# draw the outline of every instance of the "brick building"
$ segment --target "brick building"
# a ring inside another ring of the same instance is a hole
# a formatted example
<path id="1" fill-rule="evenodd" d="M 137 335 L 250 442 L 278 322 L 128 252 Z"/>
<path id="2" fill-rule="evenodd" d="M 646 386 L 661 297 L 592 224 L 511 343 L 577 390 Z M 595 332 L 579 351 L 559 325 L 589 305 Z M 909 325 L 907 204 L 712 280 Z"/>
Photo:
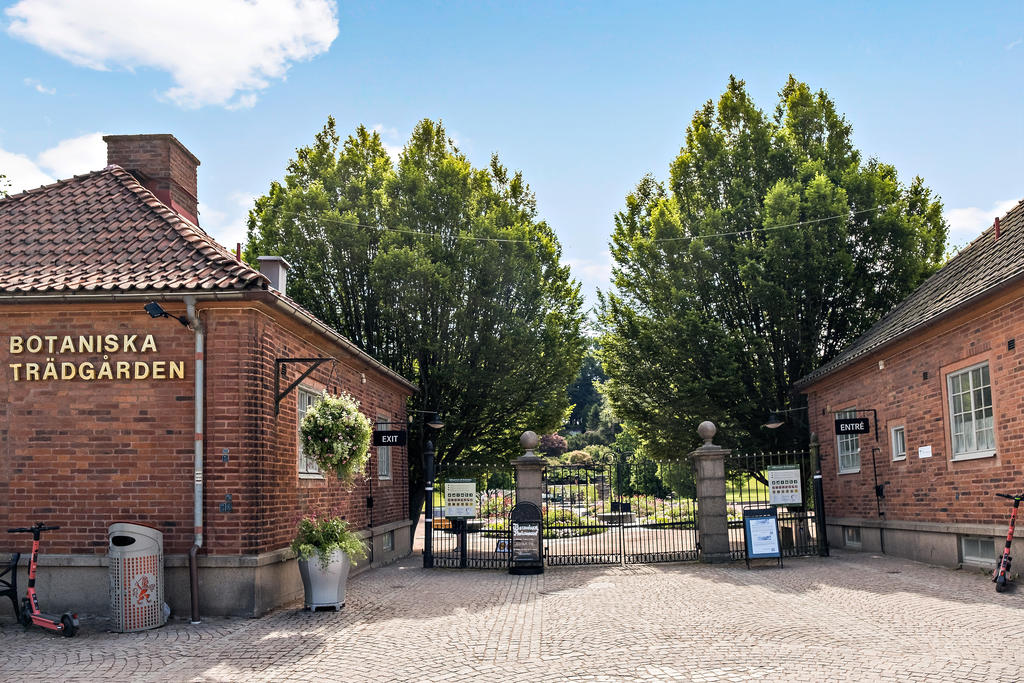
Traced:
<path id="1" fill-rule="evenodd" d="M 257 615 L 303 594 L 298 571 L 289 547 L 300 512 L 319 506 L 337 507 L 372 543 L 371 564 L 385 563 L 410 552 L 406 449 L 375 449 L 368 477 L 347 490 L 300 454 L 297 425 L 304 410 L 323 389 L 352 392 L 371 421 L 402 423 L 413 385 L 352 345 L 285 295 L 287 264 L 277 257 L 261 258 L 261 274 L 238 260 L 197 226 L 196 169 L 199 162 L 171 135 L 108 136 L 108 168 L 0 200 L 0 527 L 23 526 L 42 520 L 62 528 L 45 536 L 39 583 L 47 601 L 91 614 L 108 610 L 106 557 L 108 525 L 123 521 L 149 525 L 164 533 L 167 599 L 176 615 L 190 613 L 190 552 L 195 558 L 201 614 Z M 0 534 L 0 552 L 25 551 L 26 537 Z M 171 317 L 150 317 L 145 305 L 156 301 Z M 318 365 L 297 359 L 326 359 Z"/>
<path id="2" fill-rule="evenodd" d="M 944 565 L 992 566 L 1005 538 L 1010 506 L 994 492 L 1020 492 L 1024 487 L 1024 353 L 1016 347 L 1024 341 L 1024 206 L 1022 202 L 961 252 L 837 357 L 796 384 L 807 396 L 811 430 L 820 436 L 830 544 L 890 553 Z M 867 417 L 872 421 L 871 433 L 835 435 L 835 417 Z"/>

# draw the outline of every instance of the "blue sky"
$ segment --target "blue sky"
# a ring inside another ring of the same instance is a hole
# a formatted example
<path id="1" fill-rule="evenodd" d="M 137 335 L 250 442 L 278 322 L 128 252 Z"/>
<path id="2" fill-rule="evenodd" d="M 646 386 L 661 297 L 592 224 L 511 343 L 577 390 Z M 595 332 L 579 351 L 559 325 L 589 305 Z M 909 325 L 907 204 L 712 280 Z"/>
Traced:
<path id="1" fill-rule="evenodd" d="M 731 73 L 743 79 L 762 108 L 771 110 L 788 73 L 829 92 L 853 126 L 855 143 L 864 154 L 894 164 L 906 181 L 918 174 L 944 200 L 955 246 L 965 244 L 1024 195 L 1024 3 L 917 3 L 449 2 L 332 3 L 327 0 L 231 0 L 122 3 L 109 0 L 22 0 L 1 5 L 0 58 L 7 75 L 0 83 L 0 173 L 7 173 L 18 190 L 105 165 L 100 134 L 172 133 L 200 159 L 200 223 L 226 246 L 244 240 L 244 218 L 252 200 L 282 175 L 288 159 L 334 114 L 343 135 L 362 123 L 380 130 L 387 144 L 400 148 L 419 119 L 440 118 L 474 164 L 482 166 L 495 151 L 510 168 L 522 170 L 537 196 L 540 213 L 554 228 L 591 304 L 609 279 L 608 236 L 624 197 L 646 172 L 664 179 L 695 109 L 721 93 Z"/>

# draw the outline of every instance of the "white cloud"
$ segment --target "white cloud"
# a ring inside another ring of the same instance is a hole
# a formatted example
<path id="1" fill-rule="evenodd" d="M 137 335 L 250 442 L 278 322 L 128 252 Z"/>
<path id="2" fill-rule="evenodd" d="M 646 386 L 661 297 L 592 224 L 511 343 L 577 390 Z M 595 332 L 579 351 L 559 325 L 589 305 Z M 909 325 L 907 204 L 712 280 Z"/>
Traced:
<path id="1" fill-rule="evenodd" d="M 379 123 L 372 127 L 372 130 L 380 135 L 383 146 L 391 158 L 393 162 L 397 163 L 401 152 L 403 148 L 397 129 L 392 127 L 387 127 Z"/>
<path id="2" fill-rule="evenodd" d="M 177 0 L 173 2 L 139 2 L 126 4 L 121 0 L 23 0 L 5 10 L 11 21 L 7 33 L 35 45 L 74 64 L 97 70 L 151 68 L 169 73 L 175 85 L 162 94 L 183 108 L 195 108 L 210 104 L 236 108 L 250 107 L 272 80 L 283 79 L 292 64 L 326 52 L 339 33 L 335 0 Z"/>
<path id="3" fill-rule="evenodd" d="M 38 158 L 39 164 L 48 170 L 57 178 L 68 178 L 74 175 L 104 168 L 106 164 L 106 144 L 102 141 L 103 133 L 97 132 L 61 141 L 55 146 L 42 152 Z"/>
<path id="4" fill-rule="evenodd" d="M 9 187 L 3 188 L 13 194 L 53 182 L 53 178 L 47 174 L 32 160 L 27 156 L 0 149 L 0 173 L 6 176 Z"/>
<path id="5" fill-rule="evenodd" d="M 23 82 L 26 86 L 34 88 L 38 92 L 43 94 L 52 95 L 56 94 L 56 89 L 45 87 L 42 83 L 35 79 L 31 78 L 25 78 Z"/>
<path id="6" fill-rule="evenodd" d="M 227 198 L 228 207 L 217 208 L 201 202 L 199 206 L 200 224 L 208 234 L 233 253 L 238 243 L 245 244 L 247 237 L 247 224 L 248 212 L 252 207 L 258 195 L 241 192 L 233 192 Z"/>
<path id="7" fill-rule="evenodd" d="M 611 280 L 612 270 L 611 255 L 609 251 L 602 252 L 603 261 L 598 261 L 587 259 L 569 259 L 565 262 L 569 265 L 574 276 L 581 280 L 584 284 L 591 282 L 596 286 L 607 288 Z"/>
<path id="8" fill-rule="evenodd" d="M 106 149 L 102 139 L 103 133 L 97 132 L 60 141 L 57 145 L 42 152 L 34 160 L 25 155 L 10 152 L 0 148 L 0 173 L 5 174 L 10 184 L 9 190 L 12 194 L 54 182 L 56 180 L 104 168 L 106 164 Z"/>
<path id="9" fill-rule="evenodd" d="M 1004 47 L 1008 51 L 1013 49 L 1022 43 L 1024 39 L 1019 38 L 1011 42 Z"/>
<path id="10" fill-rule="evenodd" d="M 976 238 L 993 224 L 995 217 L 1001 217 L 1008 211 L 1017 205 L 1019 200 L 1015 199 L 996 201 L 990 209 L 983 209 L 976 207 L 959 208 L 947 210 L 945 215 L 949 226 L 949 245 L 955 247 L 964 246 Z"/>

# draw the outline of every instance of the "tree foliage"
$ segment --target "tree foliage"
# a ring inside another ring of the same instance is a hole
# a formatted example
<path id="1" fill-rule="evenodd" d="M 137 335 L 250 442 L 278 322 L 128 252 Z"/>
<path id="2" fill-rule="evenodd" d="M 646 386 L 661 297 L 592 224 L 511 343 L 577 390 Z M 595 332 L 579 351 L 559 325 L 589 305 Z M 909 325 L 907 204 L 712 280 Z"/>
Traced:
<path id="1" fill-rule="evenodd" d="M 873 159 L 863 160 L 851 141 L 852 128 L 823 89 L 815 92 L 791 76 L 781 91 L 774 115 L 767 115 L 752 102 L 742 81 L 732 78 L 717 103 L 709 101 L 695 113 L 666 183 L 645 176 L 616 216 L 611 245 L 614 289 L 600 298 L 600 357 L 610 378 L 604 388 L 619 418 L 642 429 L 652 455 L 666 456 L 693 443 L 697 423 L 708 418 L 717 423 L 726 442 L 774 446 L 759 425 L 769 409 L 801 405 L 792 383 L 833 357 L 941 265 L 947 232 L 940 202 L 918 177 L 903 184 L 892 166 Z M 776 435 L 783 443 L 799 437 L 792 432 Z"/>
<path id="2" fill-rule="evenodd" d="M 441 410 L 446 427 L 435 435 L 437 467 L 459 462 L 507 462 L 523 429 L 546 433 L 561 425 L 570 409 L 566 390 L 579 368 L 584 348 L 580 289 L 560 260 L 562 250 L 551 228 L 538 217 L 534 196 L 519 173 L 510 173 L 494 155 L 487 168 L 474 168 L 453 144 L 438 121 L 419 122 L 395 165 L 377 134 L 361 126 L 342 143 L 331 117 L 310 146 L 299 148 L 282 182 L 274 182 L 250 213 L 245 259 L 252 264 L 262 254 L 282 255 L 290 262 L 289 295 L 341 334 L 419 387 L 409 406 L 412 410 Z M 411 510 L 417 511 L 422 500 L 421 433 L 409 436 Z"/>
<path id="3" fill-rule="evenodd" d="M 580 370 L 576 378 L 569 386 L 569 400 L 573 405 L 573 409 L 565 426 L 565 430 L 572 432 L 583 432 L 594 428 L 602 400 L 602 398 L 596 386 L 607 379 L 592 345 L 584 357 Z"/>

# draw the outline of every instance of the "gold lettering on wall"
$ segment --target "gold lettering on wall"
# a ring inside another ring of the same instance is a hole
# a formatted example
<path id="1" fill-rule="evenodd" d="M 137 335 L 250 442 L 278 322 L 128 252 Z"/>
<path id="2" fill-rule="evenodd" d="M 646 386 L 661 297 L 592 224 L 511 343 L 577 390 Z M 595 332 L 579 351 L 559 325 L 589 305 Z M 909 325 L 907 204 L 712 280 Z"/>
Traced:
<path id="1" fill-rule="evenodd" d="M 172 360 L 124 359 L 112 357 L 114 353 L 135 355 L 159 353 L 153 334 L 131 334 L 59 335 L 37 334 L 10 336 L 7 343 L 10 358 L 8 363 L 9 377 L 13 382 L 78 381 L 185 380 L 185 362 Z M 38 358 L 25 357 L 35 354 L 47 354 Z"/>

